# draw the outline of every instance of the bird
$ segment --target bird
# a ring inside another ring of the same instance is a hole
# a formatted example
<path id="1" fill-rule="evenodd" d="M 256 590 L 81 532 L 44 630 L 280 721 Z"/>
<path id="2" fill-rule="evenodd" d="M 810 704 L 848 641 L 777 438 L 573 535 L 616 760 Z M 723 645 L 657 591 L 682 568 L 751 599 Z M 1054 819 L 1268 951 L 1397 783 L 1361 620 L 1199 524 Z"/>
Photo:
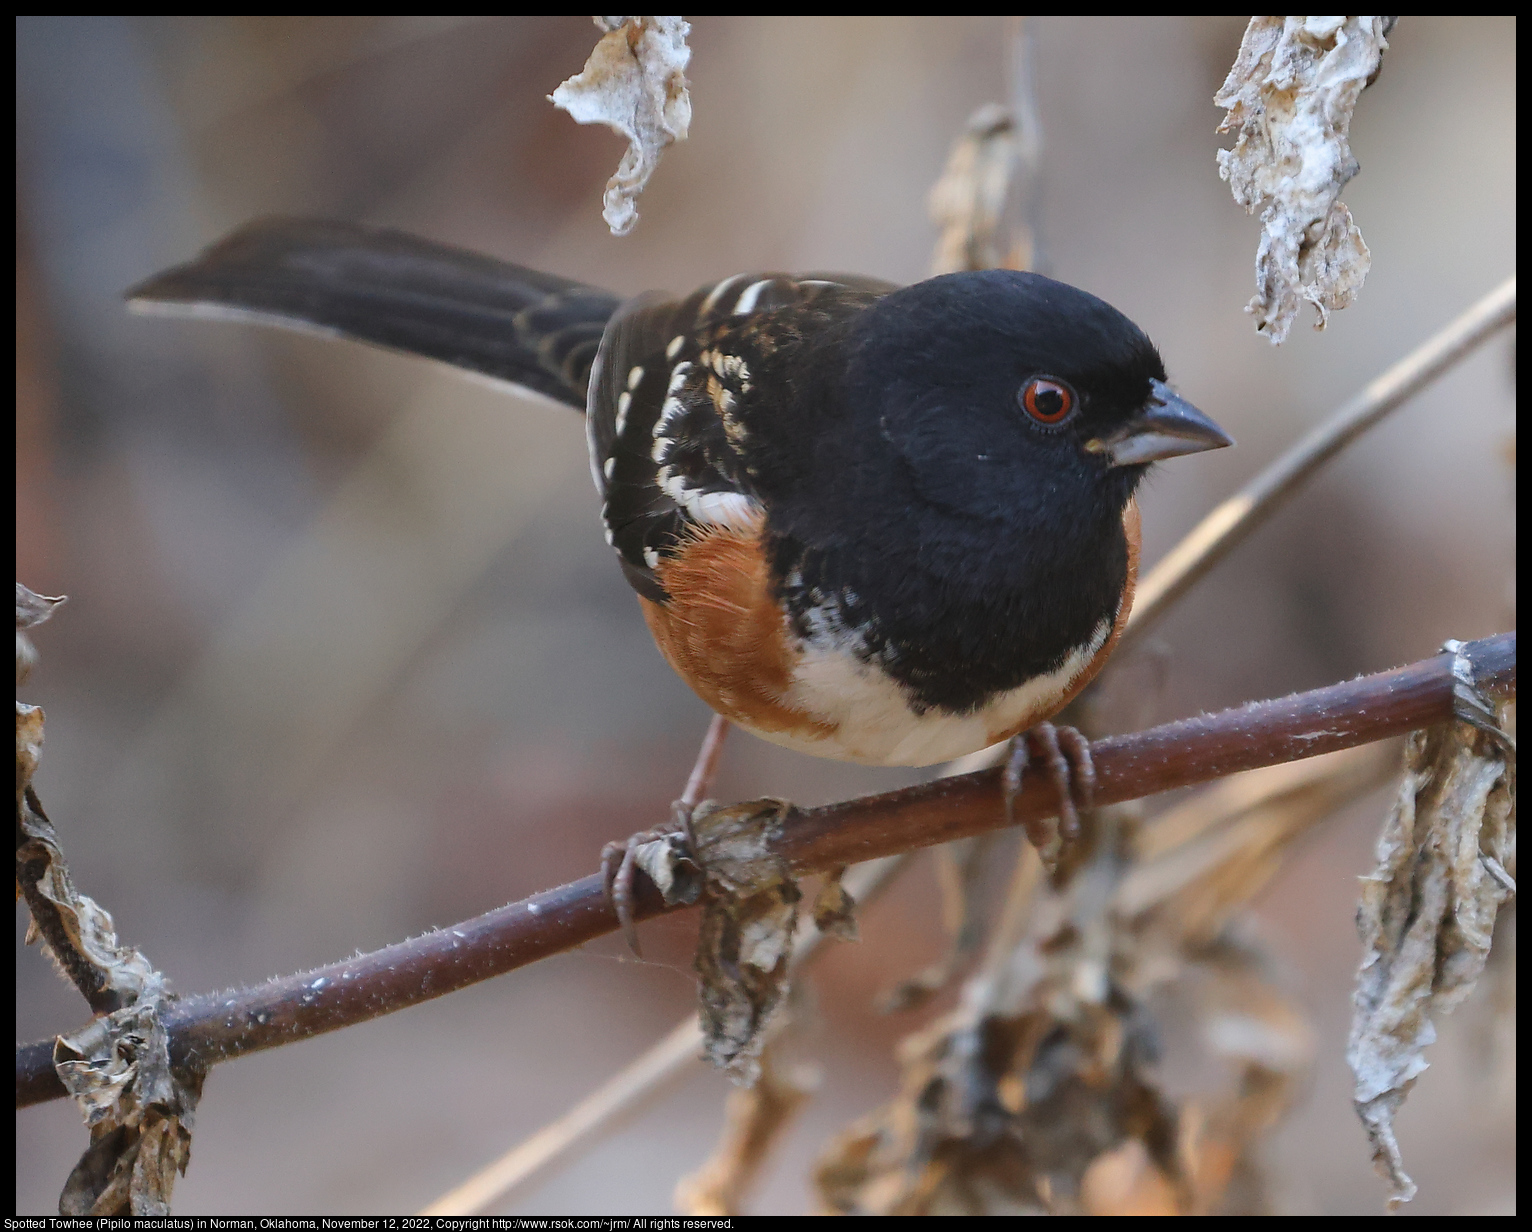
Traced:
<path id="1" fill-rule="evenodd" d="M 1151 464 L 1234 444 L 1214 421 L 1172 390 L 1161 355 L 1142 329 L 1096 295 L 1036 273 L 1001 268 L 945 274 L 906 287 L 859 275 L 756 272 L 731 275 L 682 296 L 651 292 L 632 298 L 393 230 L 350 223 L 272 217 L 252 223 L 126 293 L 135 310 L 240 319 L 352 339 L 446 363 L 583 411 L 604 533 L 662 656 L 713 711 L 765 740 L 816 756 L 880 766 L 930 766 L 1010 740 L 1005 777 L 1008 810 L 1027 764 L 1039 758 L 1058 786 L 1061 830 L 1071 838 L 1094 783 L 1088 744 L 1075 731 L 1048 723 L 1104 666 L 1130 613 L 1141 541 L 1136 493 Z M 624 845 L 622 867 L 606 874 L 631 943 L 632 855 L 638 836 Z"/>

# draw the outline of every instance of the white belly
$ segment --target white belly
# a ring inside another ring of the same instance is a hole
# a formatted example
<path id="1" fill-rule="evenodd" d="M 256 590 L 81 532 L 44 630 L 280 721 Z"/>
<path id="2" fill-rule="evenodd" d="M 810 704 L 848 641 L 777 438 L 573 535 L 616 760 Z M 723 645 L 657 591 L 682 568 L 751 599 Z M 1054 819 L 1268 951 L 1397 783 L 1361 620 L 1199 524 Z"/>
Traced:
<path id="1" fill-rule="evenodd" d="M 816 639 L 808 644 L 783 702 L 819 720 L 833 734 L 807 739 L 789 733 L 757 732 L 763 739 L 812 755 L 876 765 L 923 766 L 956 758 L 989 746 L 997 737 L 1050 714 L 1107 640 L 1112 621 L 1102 621 L 1089 642 L 1069 655 L 1057 671 L 995 696 L 972 713 L 958 714 L 932 709 L 919 713 L 910 707 L 908 693 L 876 664 L 861 660 L 841 638 Z"/>

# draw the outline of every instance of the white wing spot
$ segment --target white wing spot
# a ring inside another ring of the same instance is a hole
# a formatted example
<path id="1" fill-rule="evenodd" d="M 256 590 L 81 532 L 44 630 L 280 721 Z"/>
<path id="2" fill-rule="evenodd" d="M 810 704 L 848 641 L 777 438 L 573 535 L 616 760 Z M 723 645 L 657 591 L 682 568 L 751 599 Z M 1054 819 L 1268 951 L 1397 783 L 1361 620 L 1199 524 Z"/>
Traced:
<path id="1" fill-rule="evenodd" d="M 645 563 L 651 570 L 658 566 L 660 560 L 658 552 L 654 548 L 646 546 L 643 551 L 643 556 Z"/>
<path id="2" fill-rule="evenodd" d="M 616 461 L 616 457 L 608 457 L 603 464 L 603 470 L 604 474 L 608 480 L 612 479 L 615 469 Z"/>
<path id="3" fill-rule="evenodd" d="M 750 371 L 745 360 L 740 356 L 714 353 L 710 361 L 712 369 L 720 378 L 738 380 L 742 392 L 748 392 L 750 388 Z"/>
<path id="4" fill-rule="evenodd" d="M 731 286 L 747 276 L 743 274 L 737 274 L 716 284 L 700 306 L 698 312 L 698 317 L 705 317 L 719 301 L 722 296 Z"/>
<path id="5" fill-rule="evenodd" d="M 684 415 L 684 408 L 679 398 L 671 396 L 662 404 L 661 413 L 653 429 L 653 436 L 658 439 L 664 436 L 669 430 L 673 423 Z"/>
<path id="6" fill-rule="evenodd" d="M 687 492 L 682 503 L 690 514 L 701 522 L 747 531 L 755 529 L 760 520 L 760 510 L 753 500 L 743 494 L 734 492 L 711 492 L 695 493 Z"/>
<path id="7" fill-rule="evenodd" d="M 644 368 L 640 365 L 635 365 L 630 371 L 628 375 L 627 386 L 628 390 L 634 390 L 641 382 L 644 376 Z"/>
<path id="8" fill-rule="evenodd" d="M 667 394 L 674 394 L 686 380 L 693 366 L 688 362 L 683 362 L 676 365 L 672 373 L 667 390 Z"/>
<path id="9" fill-rule="evenodd" d="M 619 397 L 617 406 L 618 408 L 615 423 L 615 435 L 619 437 L 624 433 L 627 418 L 632 401 L 632 395 L 624 391 Z"/>
<path id="10" fill-rule="evenodd" d="M 670 342 L 667 346 L 665 353 L 667 359 L 674 360 L 685 344 L 685 335 L 677 334 Z"/>
<path id="11" fill-rule="evenodd" d="M 753 311 L 762 292 L 774 281 L 768 278 L 754 283 L 746 289 L 737 302 L 733 311 L 733 315 L 744 315 Z"/>

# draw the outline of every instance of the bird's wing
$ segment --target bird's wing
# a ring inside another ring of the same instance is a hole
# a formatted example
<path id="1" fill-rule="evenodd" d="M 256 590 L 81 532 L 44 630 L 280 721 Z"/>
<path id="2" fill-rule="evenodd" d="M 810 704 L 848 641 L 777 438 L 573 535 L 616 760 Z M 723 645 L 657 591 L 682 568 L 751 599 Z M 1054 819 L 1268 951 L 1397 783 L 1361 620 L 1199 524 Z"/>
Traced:
<path id="1" fill-rule="evenodd" d="M 680 301 L 653 294 L 624 304 L 607 326 L 591 377 L 587 424 L 593 477 L 602 496 L 605 532 L 635 590 L 661 604 L 669 598 L 655 573 L 661 558 L 695 536 L 720 531 L 750 534 L 760 531 L 765 515 L 752 485 L 749 462 L 749 419 L 770 410 L 771 393 L 757 383 L 787 339 L 798 339 L 817 319 L 857 310 L 893 288 L 891 284 L 837 275 L 793 277 L 776 273 L 730 277 Z"/>
<path id="2" fill-rule="evenodd" d="M 134 310 L 253 321 L 307 332 L 344 337 L 435 360 L 539 393 L 584 410 L 591 366 L 603 332 L 621 301 L 605 291 L 400 232 L 350 223 L 274 218 L 251 222 L 186 263 L 155 276 L 126 292 Z"/>

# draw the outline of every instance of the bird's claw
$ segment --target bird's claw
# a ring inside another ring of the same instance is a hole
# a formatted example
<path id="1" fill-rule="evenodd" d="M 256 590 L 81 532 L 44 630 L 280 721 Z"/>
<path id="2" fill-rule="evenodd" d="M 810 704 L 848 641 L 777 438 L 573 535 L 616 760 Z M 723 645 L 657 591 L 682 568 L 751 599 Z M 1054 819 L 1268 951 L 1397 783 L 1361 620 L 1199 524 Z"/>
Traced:
<path id="1" fill-rule="evenodd" d="M 1056 871 L 1064 849 L 1077 843 L 1084 837 L 1079 811 L 1092 808 L 1097 779 L 1088 741 L 1076 728 L 1043 722 L 1012 738 L 1004 764 L 1002 781 L 1007 821 L 1015 825 L 1014 804 L 1022 786 L 1025 771 L 1037 758 L 1049 775 L 1057 791 L 1059 805 L 1056 823 L 1050 818 L 1027 820 L 1023 825 L 1028 838 L 1037 849 L 1050 872 Z"/>
<path id="2" fill-rule="evenodd" d="M 692 808 L 682 800 L 673 801 L 671 824 L 636 833 L 623 840 L 607 843 L 601 851 L 601 872 L 606 900 L 618 919 L 626 942 L 635 956 L 642 957 L 634 915 L 637 853 L 645 844 L 681 834 L 689 851 L 696 851 L 692 824 Z"/>

